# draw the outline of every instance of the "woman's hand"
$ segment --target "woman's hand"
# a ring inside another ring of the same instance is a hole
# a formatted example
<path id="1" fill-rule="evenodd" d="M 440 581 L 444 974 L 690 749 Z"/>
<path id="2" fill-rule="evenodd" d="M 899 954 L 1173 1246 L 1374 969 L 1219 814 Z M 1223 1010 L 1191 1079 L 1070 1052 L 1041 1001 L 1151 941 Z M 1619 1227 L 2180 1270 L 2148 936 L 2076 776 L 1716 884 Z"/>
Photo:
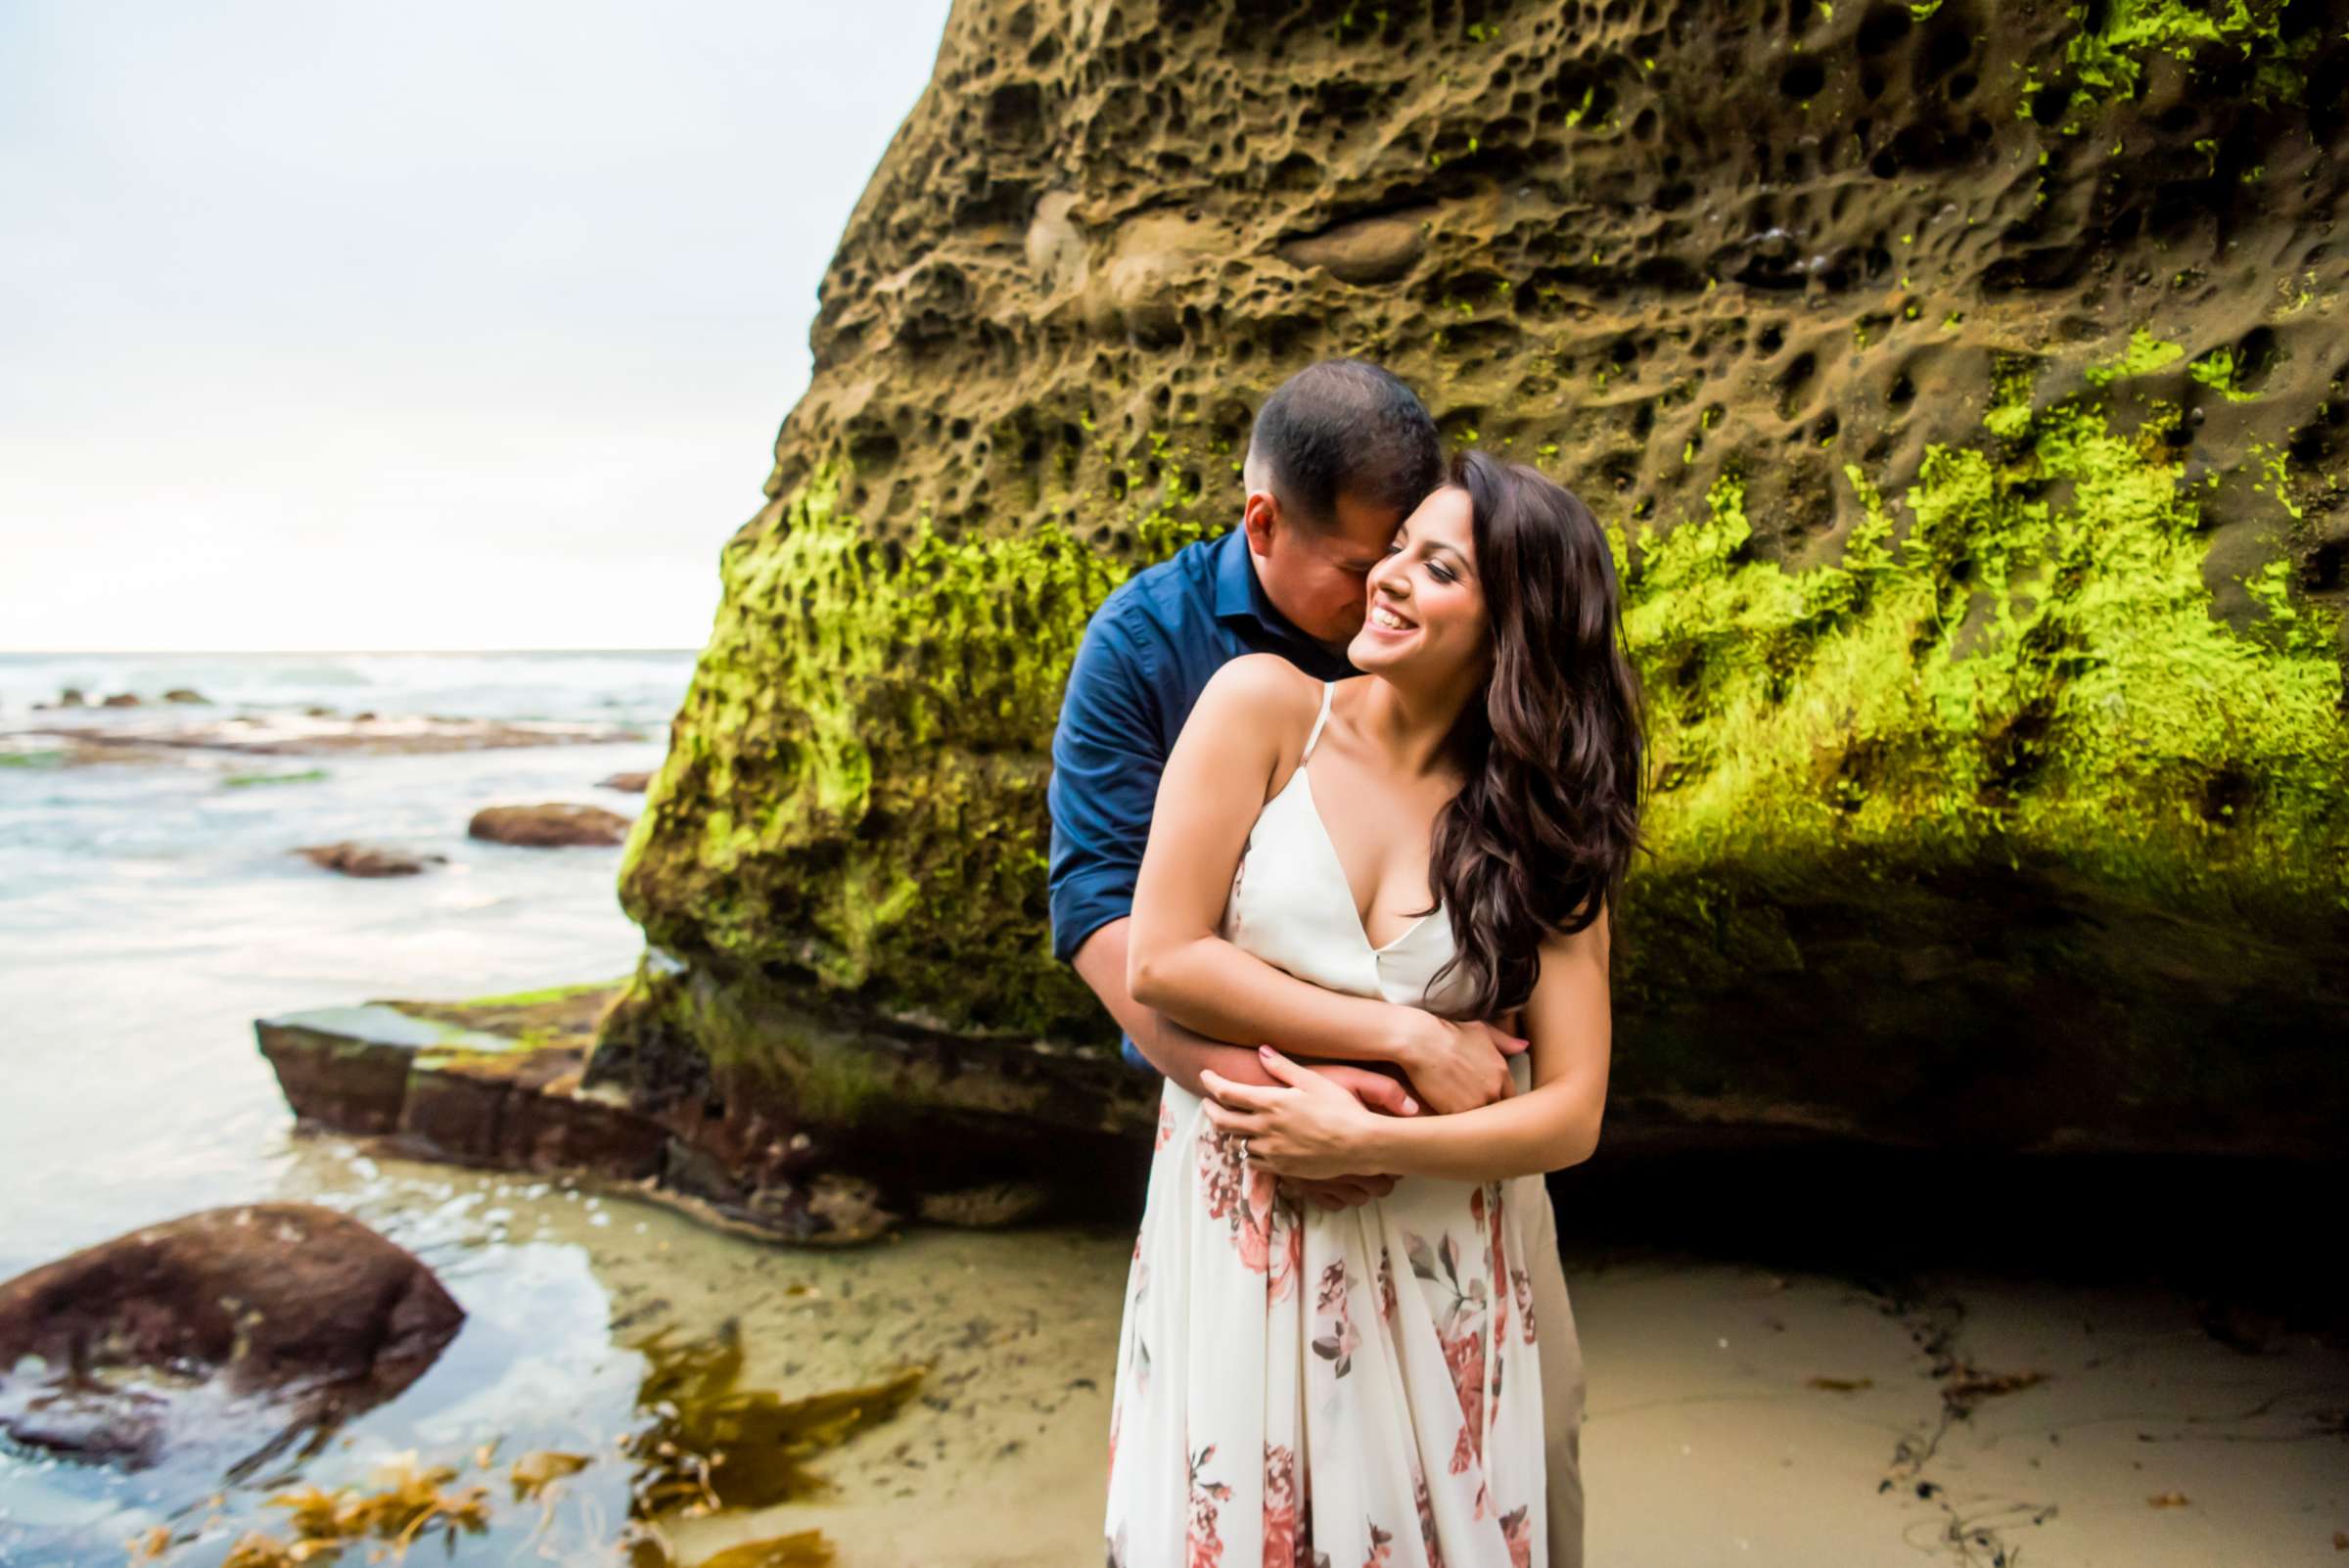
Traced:
<path id="1" fill-rule="evenodd" d="M 1206 1069 L 1199 1076 L 1212 1096 L 1203 1113 L 1222 1132 L 1245 1139 L 1251 1162 L 1278 1176 L 1319 1179 L 1362 1173 L 1369 1168 L 1363 1153 L 1380 1120 L 1346 1089 L 1266 1046 L 1259 1051 L 1267 1071 L 1286 1086 L 1261 1087 L 1235 1083 Z"/>
<path id="2" fill-rule="evenodd" d="M 1507 1059 L 1528 1049 L 1528 1041 L 1482 1022 L 1455 1023 L 1415 1008 L 1405 1007 L 1398 1010 L 1410 1016 L 1399 1055 L 1400 1064 L 1429 1110 L 1442 1115 L 1482 1108 L 1516 1092 Z"/>

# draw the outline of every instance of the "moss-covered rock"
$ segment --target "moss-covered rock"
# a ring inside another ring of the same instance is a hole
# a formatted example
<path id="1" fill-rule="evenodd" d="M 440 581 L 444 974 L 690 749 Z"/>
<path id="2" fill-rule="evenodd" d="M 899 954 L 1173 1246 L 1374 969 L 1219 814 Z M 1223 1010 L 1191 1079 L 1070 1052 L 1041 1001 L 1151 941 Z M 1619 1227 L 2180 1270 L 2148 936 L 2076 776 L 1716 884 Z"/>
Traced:
<path id="1" fill-rule="evenodd" d="M 776 1022 L 820 1015 L 833 1038 L 916 1037 L 990 1060 L 1036 1042 L 1098 1043 L 1109 1027 L 1046 944 L 1044 779 L 1060 683 L 1086 616 L 1124 576 L 1237 516 L 1239 447 L 1262 395 L 1313 357 L 1367 354 L 1413 382 L 1451 438 L 1540 465 L 1585 494 L 1615 533 L 1657 741 L 1653 845 L 1625 902 L 1613 1127 L 1784 1124 L 1899 1139 L 2300 1149 L 2349 1101 L 2349 1070 L 2326 1048 L 2349 1018 L 2349 734 L 2342 719 L 2344 254 L 2336 238 L 2349 44 L 2325 8 L 2271 3 L 1538 5 L 1222 7 L 991 2 L 954 9 L 935 75 L 856 208 L 822 292 L 813 385 L 782 428 L 766 505 L 723 549 L 724 604 L 623 858 L 622 902 L 667 955 L 607 1021 L 593 1074 L 652 1098 L 717 1070 L 814 1122 L 933 1104 L 934 1087 Z"/>

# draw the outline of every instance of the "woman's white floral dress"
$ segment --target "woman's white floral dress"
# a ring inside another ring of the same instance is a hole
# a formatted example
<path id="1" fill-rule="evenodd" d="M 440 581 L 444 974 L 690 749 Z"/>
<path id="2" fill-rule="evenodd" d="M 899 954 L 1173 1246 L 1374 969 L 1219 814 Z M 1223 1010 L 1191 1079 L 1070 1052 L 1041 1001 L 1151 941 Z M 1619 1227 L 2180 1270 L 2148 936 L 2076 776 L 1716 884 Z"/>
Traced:
<path id="1" fill-rule="evenodd" d="M 1337 1213 L 1292 1205 L 1202 1114 L 1202 1101 L 1169 1080 L 1163 1094 L 1146 1208 L 1129 1271 L 1112 1406 L 1106 1540 L 1110 1568 L 1535 1568 L 1546 1561 L 1542 1395 L 1523 1237 L 1543 1196 L 1537 1176 L 1480 1184 L 1404 1177 L 1387 1199 Z M 1382 947 L 1369 944 L 1302 763 L 1260 814 L 1235 877 L 1221 935 L 1271 963 L 1325 988 L 1443 1009 L 1451 987 L 1426 999 L 1425 985 L 1452 952 L 1449 922 L 1439 910 Z M 1523 1057 L 1511 1063 L 1520 1090 L 1531 1085 Z"/>

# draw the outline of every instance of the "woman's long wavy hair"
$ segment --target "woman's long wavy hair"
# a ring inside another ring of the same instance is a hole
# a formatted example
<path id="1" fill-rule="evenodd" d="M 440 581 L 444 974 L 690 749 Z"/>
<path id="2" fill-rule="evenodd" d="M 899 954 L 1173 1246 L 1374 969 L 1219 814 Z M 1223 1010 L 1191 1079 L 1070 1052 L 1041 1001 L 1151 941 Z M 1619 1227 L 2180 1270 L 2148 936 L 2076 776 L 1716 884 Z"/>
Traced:
<path id="1" fill-rule="evenodd" d="M 1472 504 L 1475 567 L 1488 614 L 1493 666 L 1482 699 L 1468 704 L 1450 741 L 1466 782 L 1437 817 L 1432 840 L 1430 885 L 1453 931 L 1455 954 L 1445 971 L 1463 970 L 1469 986 L 1462 1016 L 1494 1020 L 1526 1003 L 1539 972 L 1539 948 L 1549 937 L 1582 931 L 1617 902 L 1638 837 L 1646 754 L 1639 684 L 1623 640 L 1617 575 L 1608 538 L 1583 500 L 1538 472 L 1471 448 L 1454 456 L 1445 482 L 1465 490 Z"/>

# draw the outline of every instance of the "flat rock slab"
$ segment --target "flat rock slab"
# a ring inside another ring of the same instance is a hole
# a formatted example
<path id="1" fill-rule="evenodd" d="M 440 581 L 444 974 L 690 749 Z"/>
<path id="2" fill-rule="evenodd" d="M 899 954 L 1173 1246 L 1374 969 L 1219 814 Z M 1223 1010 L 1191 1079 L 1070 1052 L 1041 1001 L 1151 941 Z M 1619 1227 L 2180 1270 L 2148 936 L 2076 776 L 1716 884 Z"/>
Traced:
<path id="1" fill-rule="evenodd" d="M 383 999 L 255 1020 L 258 1048 L 271 1064 L 301 1130 L 328 1130 L 377 1140 L 386 1153 L 491 1169 L 527 1170 L 618 1186 L 741 1234 L 806 1243 L 854 1243 L 884 1234 L 896 1222 L 866 1182 L 827 1172 L 761 1192 L 746 1204 L 712 1204 L 696 1176 L 697 1156 L 659 1122 L 636 1111 L 618 1087 L 582 1087 L 581 1075 L 599 1017 L 624 987 L 618 981 L 458 1002 Z"/>

